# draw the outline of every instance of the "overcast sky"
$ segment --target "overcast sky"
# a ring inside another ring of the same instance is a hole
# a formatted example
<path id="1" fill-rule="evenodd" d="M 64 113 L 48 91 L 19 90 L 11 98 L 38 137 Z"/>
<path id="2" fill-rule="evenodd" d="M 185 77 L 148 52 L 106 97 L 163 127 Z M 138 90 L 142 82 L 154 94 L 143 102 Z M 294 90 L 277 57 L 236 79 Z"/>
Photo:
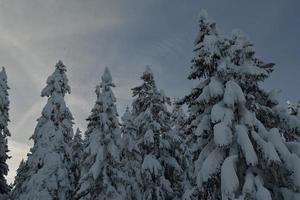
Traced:
<path id="1" fill-rule="evenodd" d="M 201 8 L 206 8 L 211 18 L 215 19 L 222 33 L 230 34 L 232 29 L 238 28 L 244 31 L 255 45 L 258 55 L 266 61 L 275 62 L 276 66 L 275 71 L 263 86 L 267 89 L 282 89 L 280 100 L 282 104 L 289 99 L 293 101 L 300 99 L 299 87 L 300 83 L 300 24 L 299 1 L 294 0 L 253 0 L 249 1 L 243 0 L 141 0 L 50 0 L 46 1 L 34 0 L 0 0 L 0 64 L 6 67 L 9 79 L 11 106 L 10 118 L 11 118 L 10 128 L 12 135 L 9 142 L 12 158 L 9 162 L 11 170 L 8 179 L 12 181 L 21 158 L 25 156 L 32 144 L 28 139 L 33 133 L 38 118 L 46 100 L 40 97 L 40 93 L 48 76 L 53 72 L 56 63 L 60 58 L 68 68 L 68 75 L 72 91 L 66 100 L 75 118 L 74 128 L 80 127 L 84 132 L 86 124 L 84 119 L 88 116 L 95 99 L 94 88 L 99 82 L 105 65 L 110 67 L 116 86 L 115 92 L 118 99 L 119 114 L 123 113 L 124 107 L 131 102 L 130 88 L 140 84 L 139 77 L 146 65 L 150 65 L 155 75 L 158 85 L 162 89 L 171 97 L 180 97 L 188 93 L 194 83 L 186 79 L 192 58 L 193 42 L 198 29 L 197 22 L 197 17 Z"/>

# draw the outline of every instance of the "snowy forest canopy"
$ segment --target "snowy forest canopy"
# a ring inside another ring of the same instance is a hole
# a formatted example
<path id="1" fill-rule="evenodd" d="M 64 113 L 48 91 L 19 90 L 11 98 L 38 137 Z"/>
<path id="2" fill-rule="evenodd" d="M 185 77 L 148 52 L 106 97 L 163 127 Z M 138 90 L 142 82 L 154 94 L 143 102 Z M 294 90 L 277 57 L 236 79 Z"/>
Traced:
<path id="1" fill-rule="evenodd" d="M 74 133 L 74 118 L 65 101 L 65 95 L 72 95 L 67 76 L 67 68 L 61 60 L 57 63 L 53 72 L 48 78 L 40 96 L 48 100 L 42 111 L 31 139 L 34 143 L 26 159 L 21 162 L 13 185 L 8 185 L 5 177 L 8 172 L 7 162 L 9 149 L 7 143 L 10 132 L 7 127 L 9 122 L 9 102 L 7 76 L 4 67 L 0 73 L 0 190 L 0 199 L 27 200 L 41 199 L 46 200 L 114 200 L 158 200 L 179 199 L 188 200 L 207 199 L 272 200 L 300 200 L 300 104 L 288 103 L 288 110 L 281 107 L 276 98 L 276 91 L 265 91 L 260 84 L 272 73 L 274 64 L 266 62 L 256 56 L 254 46 L 245 34 L 237 30 L 228 35 L 220 32 L 215 21 L 210 18 L 203 9 L 199 17 L 198 33 L 194 45 L 194 55 L 188 78 L 199 83 L 184 96 L 173 101 L 157 86 L 154 74 L 148 66 L 141 76 L 141 84 L 132 89 L 133 102 L 123 115 L 119 116 L 116 105 L 117 101 L 113 91 L 116 86 L 109 69 L 105 68 L 100 81 L 95 90 L 95 101 L 87 120 L 87 127 L 83 137 L 79 129 Z M 188 107 L 188 113 L 183 110 L 184 105 Z"/>

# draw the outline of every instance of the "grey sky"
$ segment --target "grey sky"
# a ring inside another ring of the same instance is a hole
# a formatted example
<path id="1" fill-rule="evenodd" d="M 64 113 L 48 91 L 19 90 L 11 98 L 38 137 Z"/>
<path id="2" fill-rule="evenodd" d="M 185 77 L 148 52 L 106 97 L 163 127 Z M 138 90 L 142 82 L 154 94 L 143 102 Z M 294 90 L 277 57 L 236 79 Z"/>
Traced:
<path id="1" fill-rule="evenodd" d="M 14 156 L 10 161 L 11 172 L 8 179 L 11 180 L 21 158 L 27 153 L 30 143 L 28 139 L 33 133 L 36 122 L 45 103 L 45 99 L 40 98 L 40 91 L 45 85 L 46 79 L 53 70 L 58 59 L 62 59 L 68 69 L 68 75 L 73 93 L 66 98 L 76 120 L 75 128 L 79 126 L 83 131 L 86 125 L 84 120 L 88 115 L 95 99 L 94 89 L 99 80 L 105 66 L 109 66 L 117 87 L 115 91 L 118 101 L 119 114 L 122 114 L 125 106 L 130 103 L 131 98 L 130 89 L 140 83 L 139 77 L 147 64 L 151 66 L 159 86 L 171 97 L 179 97 L 187 94 L 194 83 L 186 79 L 192 57 L 193 41 L 198 30 L 197 21 L 197 16 L 201 8 L 205 8 L 211 17 L 216 20 L 223 33 L 229 34 L 232 29 L 238 28 L 243 30 L 248 35 L 255 45 L 258 55 L 267 61 L 276 62 L 275 71 L 270 78 L 264 85 L 268 89 L 276 88 L 284 90 L 280 99 L 282 103 L 288 99 L 295 101 L 300 99 L 299 87 L 300 83 L 300 47 L 300 24 L 299 1 L 257 0 L 248 1 L 244 0 L 185 0 L 73 0 L 50 0 L 46 1 L 34 0 L 0 0 L 0 64 L 6 66 L 9 79 L 11 104 L 11 120 L 10 127 L 12 134 L 10 141 L 11 154 Z"/>

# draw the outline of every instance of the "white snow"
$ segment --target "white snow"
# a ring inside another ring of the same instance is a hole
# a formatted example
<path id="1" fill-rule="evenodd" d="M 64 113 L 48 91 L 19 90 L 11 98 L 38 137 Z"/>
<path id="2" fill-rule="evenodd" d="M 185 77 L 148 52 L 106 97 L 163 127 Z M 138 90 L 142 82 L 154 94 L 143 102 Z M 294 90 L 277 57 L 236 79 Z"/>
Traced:
<path id="1" fill-rule="evenodd" d="M 255 131 L 251 131 L 253 132 L 251 133 L 253 138 L 256 142 L 261 150 L 265 159 L 266 160 L 268 161 L 281 162 L 281 161 L 278 154 L 277 153 L 274 146 L 271 142 L 267 142 L 262 139 Z"/>
<path id="2" fill-rule="evenodd" d="M 271 194 L 270 193 L 263 185 L 261 178 L 258 176 L 256 176 L 255 179 L 255 184 L 257 189 L 256 194 L 256 199 L 259 200 L 272 200 Z"/>
<path id="3" fill-rule="evenodd" d="M 216 148 L 215 150 L 211 152 L 207 158 L 205 160 L 200 171 L 199 172 L 197 176 L 197 184 L 200 188 L 202 185 L 202 183 L 207 182 L 210 177 L 211 179 L 211 176 L 216 174 L 220 172 L 221 164 L 223 163 L 224 157 L 224 153 L 223 151 Z"/>
<path id="4" fill-rule="evenodd" d="M 216 145 L 220 147 L 227 146 L 232 143 L 232 130 L 225 124 L 227 123 L 222 122 L 217 124 L 214 127 L 214 140 Z"/>
<path id="5" fill-rule="evenodd" d="M 162 167 L 159 162 L 155 157 L 154 155 L 147 155 L 144 159 L 141 170 L 142 170 L 143 173 L 147 171 L 148 171 L 152 174 L 156 176 L 158 176 L 160 171 L 162 170 Z"/>
<path id="6" fill-rule="evenodd" d="M 203 90 L 201 94 L 198 98 L 197 100 L 200 102 L 208 102 L 212 99 L 223 96 L 224 91 L 224 87 L 222 83 L 217 79 L 213 77 L 210 80 L 209 84 L 203 88 Z"/>
<path id="7" fill-rule="evenodd" d="M 247 164 L 250 165 L 254 166 L 258 163 L 258 159 L 255 151 L 252 144 L 251 140 L 250 140 L 248 135 L 248 131 L 246 127 L 242 125 L 236 125 L 235 128 L 235 132 L 237 136 L 237 141 L 241 148 L 245 156 Z"/>
<path id="8" fill-rule="evenodd" d="M 236 172 L 236 163 L 238 158 L 237 155 L 234 155 L 227 158 L 226 158 L 221 168 L 221 184 L 222 198 L 223 200 L 230 199 L 234 199 L 235 195 L 235 191 L 239 188 L 239 181 Z"/>
<path id="9" fill-rule="evenodd" d="M 211 112 L 211 119 L 212 123 L 215 123 L 222 122 L 231 127 L 232 121 L 234 117 L 233 111 L 230 109 L 225 107 L 223 103 L 224 102 L 220 102 L 216 104 L 215 104 L 212 109 Z"/>
<path id="10" fill-rule="evenodd" d="M 210 120 L 211 122 L 210 115 L 204 115 L 201 121 L 198 125 L 196 130 L 195 131 L 195 135 L 199 136 L 204 135 L 202 134 L 206 131 L 209 131 L 211 129 L 211 125 Z"/>
<path id="11" fill-rule="evenodd" d="M 246 174 L 245 181 L 243 188 L 243 194 L 252 194 L 250 195 L 254 194 L 255 190 L 254 183 L 254 176 L 250 170 L 248 170 Z"/>
<path id="12" fill-rule="evenodd" d="M 242 90 L 238 84 L 236 82 L 232 81 L 228 81 L 226 84 L 226 86 L 223 101 L 226 106 L 233 108 L 237 104 L 244 104 L 246 101 L 244 94 Z"/>

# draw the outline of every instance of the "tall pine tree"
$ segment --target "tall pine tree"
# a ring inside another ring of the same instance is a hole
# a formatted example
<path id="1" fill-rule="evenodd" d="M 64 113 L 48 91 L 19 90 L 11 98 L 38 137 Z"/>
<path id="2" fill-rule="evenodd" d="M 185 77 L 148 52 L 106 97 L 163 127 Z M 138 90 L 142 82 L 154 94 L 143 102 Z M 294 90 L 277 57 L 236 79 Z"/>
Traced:
<path id="1" fill-rule="evenodd" d="M 96 89 L 97 100 L 91 114 L 88 118 L 88 127 L 85 134 L 86 138 L 81 171 L 81 177 L 79 183 L 79 187 L 76 195 L 76 199 L 87 200 L 94 199 L 113 200 L 124 199 L 125 191 L 125 177 L 121 169 L 120 155 L 121 151 L 120 142 L 121 138 L 121 134 L 119 126 L 118 115 L 115 103 L 116 103 L 116 99 L 111 88 L 115 86 L 108 68 L 105 68 L 101 84 Z"/>
<path id="2" fill-rule="evenodd" d="M 80 173 L 81 163 L 83 151 L 83 140 L 81 134 L 81 132 L 79 128 L 78 127 L 72 141 L 71 142 L 71 150 L 72 158 L 71 162 L 72 162 L 71 166 L 71 170 L 74 178 L 73 185 L 73 189 L 77 188 L 80 177 Z"/>
<path id="3" fill-rule="evenodd" d="M 142 157 L 141 153 L 138 148 L 137 131 L 136 127 L 133 120 L 134 120 L 133 116 L 128 107 L 127 107 L 125 112 L 122 118 L 122 130 L 121 128 L 122 134 L 122 169 L 126 177 L 126 199 L 131 200 L 137 200 L 142 199 L 141 189 L 142 185 L 142 181 L 140 167 L 141 167 L 140 163 L 142 162 Z"/>
<path id="4" fill-rule="evenodd" d="M 63 200 L 71 199 L 72 187 L 73 174 L 71 172 L 71 149 L 70 145 L 73 135 L 73 131 L 72 127 L 73 123 L 73 117 L 65 102 L 64 98 L 66 94 L 71 92 L 66 73 L 66 66 L 60 61 L 56 64 L 54 73 L 47 78 L 47 85 L 42 91 L 41 96 L 48 98 L 47 103 L 42 112 L 42 116 L 38 119 L 38 123 L 31 139 L 33 140 L 34 145 L 31 149 L 26 162 L 21 164 L 20 168 L 17 175 L 14 189 L 12 195 L 14 200 L 33 200 L 37 199 L 50 200 L 56 199 Z"/>
<path id="5" fill-rule="evenodd" d="M 9 88 L 7 82 L 7 77 L 6 73 L 5 68 L 2 68 L 2 70 L 0 73 L 0 199 L 4 199 L 8 197 L 7 196 L 10 190 L 10 188 L 7 184 L 6 178 L 5 177 L 8 173 L 8 166 L 6 162 L 9 157 L 7 154 L 8 152 L 7 137 L 11 135 L 8 129 L 9 115 L 9 105 L 8 92 Z"/>
<path id="6" fill-rule="evenodd" d="M 193 143 L 194 163 L 194 173 L 197 177 L 194 192 L 189 199 L 233 199 L 237 198 L 246 199 L 289 199 L 293 197 L 297 199 L 300 187 L 300 157 L 286 145 L 277 127 L 278 125 L 271 115 L 263 115 L 267 109 L 270 114 L 273 106 L 268 104 L 268 94 L 260 88 L 259 83 L 265 80 L 272 70 L 273 64 L 265 63 L 256 57 L 253 46 L 245 36 L 239 31 L 235 31 L 229 39 L 219 35 L 214 22 L 208 18 L 207 13 L 203 11 L 200 17 L 200 32 L 195 44 L 195 54 L 190 79 L 200 80 L 200 84 L 192 90 L 191 94 L 185 97 L 181 103 L 188 103 L 190 114 L 190 133 Z"/>
<path id="7" fill-rule="evenodd" d="M 189 116 L 187 120 L 186 129 L 185 134 L 186 132 L 185 146 L 187 146 L 184 153 L 186 156 L 186 164 L 185 169 L 186 179 L 184 185 L 190 185 L 195 186 L 197 173 L 199 171 L 201 158 L 200 152 L 204 147 L 203 138 L 209 137 L 209 131 L 211 127 L 210 118 L 205 113 L 210 113 L 211 107 L 215 102 L 218 95 L 218 90 L 214 93 L 210 92 L 209 88 L 204 89 L 211 81 L 207 79 L 221 62 L 226 48 L 226 44 L 224 39 L 218 32 L 216 24 L 213 20 L 209 19 L 205 10 L 202 10 L 200 14 L 199 23 L 199 31 L 194 43 L 195 45 L 195 56 L 192 62 L 191 72 L 188 77 L 189 80 L 200 80 L 198 85 L 192 89 L 191 93 L 179 102 L 179 104 L 187 104 L 188 106 Z M 183 199 L 190 200 L 195 195 L 197 187 L 192 187 L 194 188 L 187 187 L 183 196 Z M 198 101 L 199 97 L 206 98 L 204 101 Z M 205 91 L 210 96 L 205 96 Z M 213 81 L 217 83 L 214 79 Z"/>
<path id="8" fill-rule="evenodd" d="M 170 99 L 165 96 L 162 92 L 158 92 L 152 72 L 148 66 L 141 78 L 144 81 L 142 85 L 132 89 L 135 98 L 132 105 L 133 109 L 132 114 L 134 118 L 134 124 L 137 131 L 136 135 L 138 142 L 138 148 L 143 160 L 141 164 L 142 184 L 142 199 L 146 200 L 157 199 L 176 199 L 176 194 L 174 190 L 174 185 L 179 173 L 181 172 L 181 168 L 174 156 L 173 144 L 175 135 L 173 135 L 171 131 L 170 114 L 167 109 L 167 104 L 170 104 Z"/>
<path id="9" fill-rule="evenodd" d="M 187 126 L 187 117 L 182 107 L 183 106 L 178 103 L 178 100 L 177 100 L 173 102 L 173 107 L 171 115 L 171 122 L 173 134 L 178 137 L 175 141 L 174 146 L 173 148 L 175 152 L 175 156 L 179 163 L 182 168 L 186 169 L 192 166 L 191 161 L 191 153 L 189 150 L 189 146 L 188 146 L 186 141 L 187 137 L 186 133 L 187 129 L 186 124 Z M 182 174 L 181 172 L 180 178 L 176 182 L 176 189 L 175 189 L 179 197 L 182 197 L 183 192 L 186 191 L 191 190 L 191 186 L 189 180 L 189 176 L 191 176 L 191 174 L 189 174 L 190 170 L 184 170 Z"/>

